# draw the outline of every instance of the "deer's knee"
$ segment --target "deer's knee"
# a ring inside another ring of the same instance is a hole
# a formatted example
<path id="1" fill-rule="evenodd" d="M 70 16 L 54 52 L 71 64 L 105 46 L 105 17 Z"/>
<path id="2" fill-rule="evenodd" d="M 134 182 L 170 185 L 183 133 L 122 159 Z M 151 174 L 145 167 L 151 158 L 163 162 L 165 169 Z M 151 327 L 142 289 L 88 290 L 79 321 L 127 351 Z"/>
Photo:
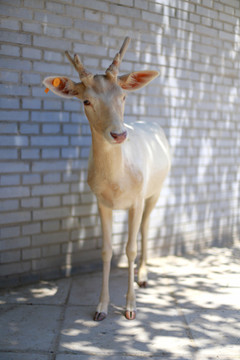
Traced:
<path id="1" fill-rule="evenodd" d="M 137 248 L 136 244 L 128 244 L 126 248 L 126 253 L 128 260 L 132 262 L 132 261 L 134 262 L 136 258 L 137 254 Z"/>
<path id="2" fill-rule="evenodd" d="M 110 262 L 112 258 L 112 248 L 110 247 L 105 247 L 107 248 L 103 248 L 102 251 L 102 258 L 103 262 Z"/>

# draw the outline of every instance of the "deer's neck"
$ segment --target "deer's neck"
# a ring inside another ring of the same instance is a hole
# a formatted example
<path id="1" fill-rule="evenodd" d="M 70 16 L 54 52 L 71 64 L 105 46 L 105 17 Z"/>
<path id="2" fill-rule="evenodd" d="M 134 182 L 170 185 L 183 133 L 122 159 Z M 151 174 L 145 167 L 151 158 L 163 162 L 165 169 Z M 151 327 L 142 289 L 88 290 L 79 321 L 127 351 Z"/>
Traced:
<path id="1" fill-rule="evenodd" d="M 92 129 L 92 166 L 94 169 L 94 173 L 99 176 L 102 175 L 106 180 L 115 181 L 123 171 L 124 167 L 124 161 L 122 151 L 122 145 L 112 145 L 108 143 L 102 136 L 98 134 Z"/>

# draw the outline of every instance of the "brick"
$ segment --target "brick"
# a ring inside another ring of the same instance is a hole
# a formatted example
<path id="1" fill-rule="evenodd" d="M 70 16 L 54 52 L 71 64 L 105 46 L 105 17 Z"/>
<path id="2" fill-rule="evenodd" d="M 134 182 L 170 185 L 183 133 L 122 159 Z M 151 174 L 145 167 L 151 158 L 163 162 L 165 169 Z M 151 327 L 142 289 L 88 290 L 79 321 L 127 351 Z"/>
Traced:
<path id="1" fill-rule="evenodd" d="M 23 25 L 23 31 L 32 33 L 41 34 L 42 30 L 41 24 L 33 23 L 23 22 L 22 27 Z"/>
<path id="2" fill-rule="evenodd" d="M 69 41 L 63 39 L 59 39 L 47 37 L 42 36 L 34 35 L 33 41 L 33 45 L 37 47 L 55 49 L 59 52 L 59 48 L 63 48 L 65 50 L 71 50 Z"/>
<path id="3" fill-rule="evenodd" d="M 17 121 L 21 122 L 24 121 L 28 121 L 29 117 L 29 115 L 28 111 L 18 111 L 12 110 L 14 111 L 9 110 L 7 111 L 0 111 L 0 120 L 3 121 Z"/>
<path id="4" fill-rule="evenodd" d="M 37 2 L 34 0 L 24 0 L 24 6 L 27 7 L 33 8 L 36 9 L 40 9 L 44 8 L 44 1 L 42 0 L 38 0 Z"/>
<path id="5" fill-rule="evenodd" d="M 33 213 L 33 220 L 42 220 L 55 219 L 68 217 L 70 215 L 69 213 L 69 209 L 64 207 L 62 208 L 53 208 L 46 210 L 47 209 L 39 210 L 34 210 Z"/>
<path id="6" fill-rule="evenodd" d="M 30 223 L 32 224 L 23 225 L 22 228 L 22 234 L 25 235 L 30 235 L 37 234 L 41 232 L 41 224 L 39 223 Z"/>
<path id="7" fill-rule="evenodd" d="M 3 160 L 8 160 L 17 159 L 18 157 L 18 151 L 15 149 L 0 149 L 0 159 Z"/>
<path id="8" fill-rule="evenodd" d="M 52 27 L 50 25 L 46 25 L 44 28 L 44 31 L 45 35 L 49 35 L 47 36 L 62 38 L 63 36 L 63 30 L 62 28 Z"/>
<path id="9" fill-rule="evenodd" d="M 80 125 L 74 124 L 67 124 L 65 125 L 64 123 L 63 128 L 63 133 L 65 134 L 74 135 L 78 134 L 79 136 L 81 133 L 81 129 Z"/>
<path id="10" fill-rule="evenodd" d="M 58 53 L 55 51 L 44 51 L 44 60 L 48 61 L 61 62 L 63 61 L 63 57 L 62 53 Z"/>
<path id="11" fill-rule="evenodd" d="M 223 21 L 223 22 L 227 22 L 232 24 L 234 25 L 236 24 L 236 20 L 234 16 L 226 14 L 222 12 L 220 12 L 219 15 L 219 19 Z"/>
<path id="12" fill-rule="evenodd" d="M 0 198 L 4 199 L 9 198 L 14 198 L 25 197 L 30 195 L 29 189 L 28 187 L 16 186 L 14 187 L 1 187 L 0 190 Z"/>
<path id="13" fill-rule="evenodd" d="M 1 98 L 0 101 L 0 105 L 2 109 L 6 108 L 11 109 L 18 109 L 20 107 L 18 99 L 5 98 Z M 17 126 L 14 124 L 5 124 L 1 123 L 0 126 L 0 131 L 1 133 L 1 128 L 7 125 L 12 126 Z M 12 130 L 11 133 L 16 131 Z"/>
<path id="14" fill-rule="evenodd" d="M 18 6 L 9 6 L 1 5 L 1 15 L 3 15 L 11 17 L 18 17 L 22 19 L 32 19 L 32 15 L 33 13 L 31 10 L 23 8 L 24 7 Z"/>
<path id="15" fill-rule="evenodd" d="M 20 176 L 18 175 L 4 175 L 0 177 L 0 184 L 2 185 L 6 185 L 4 186 L 8 185 L 10 186 L 13 185 L 19 185 L 20 183 Z"/>
<path id="16" fill-rule="evenodd" d="M 53 100 L 45 100 L 44 103 L 44 109 L 49 110 L 61 110 L 62 105 L 61 101 Z"/>
<path id="17" fill-rule="evenodd" d="M 68 232 L 58 232 L 56 233 L 51 233 L 47 235 L 48 234 L 35 235 L 33 236 L 32 241 L 33 246 L 51 245 L 54 244 L 66 242 L 68 242 L 69 236 L 68 237 Z"/>
<path id="18" fill-rule="evenodd" d="M 43 180 L 44 183 L 59 183 L 61 179 L 61 177 L 59 173 L 51 173 L 44 175 Z"/>
<path id="19" fill-rule="evenodd" d="M 1 212 L 6 211 L 4 212 L 8 211 L 15 210 L 19 209 L 19 201 L 17 200 L 2 200 L 4 201 L 0 201 L 0 210 Z"/>
<path id="20" fill-rule="evenodd" d="M 87 5 L 87 7 L 86 4 L 85 0 L 75 0 L 75 4 L 81 6 L 82 6 L 92 9 L 101 11 L 108 12 L 108 4 L 102 1 L 96 0 L 88 0 Z M 111 14 L 111 11 L 110 12 Z"/>
<path id="21" fill-rule="evenodd" d="M 117 15 L 121 15 L 134 18 L 140 18 L 141 14 L 141 12 L 139 9 L 131 8 L 127 6 L 121 6 L 113 4 L 110 4 L 110 13 L 113 14 Z M 146 12 L 144 11 L 143 11 L 142 14 Z M 154 21 L 153 19 L 152 21 Z"/>
<path id="22" fill-rule="evenodd" d="M 23 160 L 26 159 L 39 159 L 40 157 L 40 153 L 39 149 L 24 149 L 22 150 L 21 151 L 21 157 Z"/>
<path id="23" fill-rule="evenodd" d="M 37 49 L 31 48 L 23 48 L 22 51 L 24 58 L 39 59 L 41 59 L 42 55 L 42 51 Z"/>
<path id="24" fill-rule="evenodd" d="M 55 122 L 59 123 L 64 122 L 68 122 L 69 120 L 69 113 L 65 112 L 54 112 L 49 111 L 49 112 L 44 111 L 38 112 L 40 111 L 33 111 L 32 114 L 32 121 L 37 122 Z"/>
<path id="25" fill-rule="evenodd" d="M 8 45 L 2 45 L 1 48 L 0 52 L 2 56 L 3 55 L 16 56 L 16 57 L 20 56 L 20 47 Z"/>
<path id="26" fill-rule="evenodd" d="M 70 5 L 66 5 L 66 14 L 74 18 L 81 18 L 83 13 L 83 12 L 82 8 L 81 8 L 74 6 Z"/>
<path id="27" fill-rule="evenodd" d="M 72 216 L 84 216 L 92 214 L 97 214 L 98 212 L 98 208 L 96 204 L 90 204 L 92 205 L 87 205 L 77 206 L 73 208 L 72 212 Z"/>
<path id="28" fill-rule="evenodd" d="M 39 125 L 35 124 L 21 124 L 20 127 L 20 133 L 23 134 L 38 134 L 39 132 Z M 28 99 L 27 102 L 29 101 Z M 26 102 L 25 104 L 27 104 Z"/>
<path id="29" fill-rule="evenodd" d="M 43 232 L 49 232 L 56 231 L 60 230 L 60 221 L 58 220 L 53 220 L 49 221 L 43 221 Z"/>
<path id="30" fill-rule="evenodd" d="M 41 256 L 41 249 L 39 248 L 33 248 L 31 249 L 24 249 L 22 252 L 22 259 L 25 260 L 40 258 Z"/>
<path id="31" fill-rule="evenodd" d="M 27 272 L 29 272 L 31 268 L 31 263 L 29 262 L 24 262 L 20 261 L 22 262 L 16 263 L 6 264 L 1 266 L 1 275 L 4 276 L 8 276 L 17 274 L 21 274 Z"/>
<path id="32" fill-rule="evenodd" d="M 16 244 L 19 249 L 22 248 L 30 246 L 30 238 L 28 237 L 23 237 L 13 238 L 13 236 L 10 236 L 8 239 L 0 241 L 0 250 L 3 251 L 8 250 L 12 250 L 16 249 Z M 15 229 L 17 227 L 11 227 L 11 229 Z"/>
<path id="33" fill-rule="evenodd" d="M 60 150 L 58 149 L 51 149 L 47 148 L 49 149 L 43 149 L 42 152 L 42 158 L 45 159 L 58 159 L 60 156 Z M 55 165 L 54 167 L 55 169 L 57 165 Z"/>
<path id="34" fill-rule="evenodd" d="M 40 198 L 36 198 L 32 197 L 30 198 L 26 198 L 21 200 L 21 207 L 24 208 L 39 208 L 40 206 Z"/>
<path id="35" fill-rule="evenodd" d="M 56 73 L 60 75 L 69 75 L 71 74 L 71 70 L 69 66 L 68 65 L 58 64 L 49 63 L 43 62 L 34 62 L 33 66 L 33 70 L 39 72 L 47 72 L 51 74 L 56 74 Z"/>
<path id="36" fill-rule="evenodd" d="M 206 35 L 208 36 L 217 38 L 218 31 L 215 29 L 211 28 L 201 25 L 196 25 L 196 31 L 200 33 L 201 34 Z"/>
<path id="37" fill-rule="evenodd" d="M 61 154 L 62 158 L 79 158 L 79 153 L 80 153 L 78 148 L 69 148 L 69 147 L 65 149 L 62 149 Z"/>
<path id="38" fill-rule="evenodd" d="M 45 146 L 49 147 L 56 146 L 64 146 L 68 145 L 69 139 L 68 141 L 68 137 L 62 136 L 32 136 L 31 139 L 31 145 L 34 146 Z"/>
<path id="39" fill-rule="evenodd" d="M 24 84 L 37 84 L 41 83 L 41 78 L 39 74 L 29 73 L 24 73 L 22 77 L 22 80 Z M 26 99 L 30 101 L 30 100 L 38 102 L 41 100 L 38 99 Z"/>
<path id="40" fill-rule="evenodd" d="M 66 27 L 71 27 L 72 25 L 72 19 L 68 17 L 59 15 L 56 15 L 48 12 L 40 12 L 36 11 L 34 15 L 34 19 L 38 21 L 40 21 L 45 24 L 54 24 L 58 25 L 61 24 Z M 65 42 L 63 39 L 63 41 L 63 45 Z M 48 47 L 47 44 L 46 47 Z M 64 49 L 64 45 L 63 46 Z"/>
<path id="41" fill-rule="evenodd" d="M 0 254 L 0 262 L 1 264 L 8 263 L 16 262 L 20 261 L 20 250 L 16 250 L 18 251 L 9 251 L 1 253 Z"/>
<path id="42" fill-rule="evenodd" d="M 64 194 L 69 192 L 69 185 L 67 184 L 56 184 L 52 185 L 51 184 L 47 185 L 44 185 L 34 186 L 32 190 L 32 194 L 33 196 L 46 195 L 60 194 Z"/>
<path id="43" fill-rule="evenodd" d="M 58 134 L 60 131 L 60 125 L 56 124 L 44 124 L 42 127 L 42 132 L 45 134 Z"/>
<path id="44" fill-rule="evenodd" d="M 55 256 L 60 254 L 61 252 L 61 250 L 60 245 L 52 245 L 50 246 L 46 246 L 41 248 L 42 252 L 42 256 L 45 257 Z"/>
<path id="45" fill-rule="evenodd" d="M 92 141 L 91 137 L 89 136 L 71 136 L 71 145 L 76 146 L 90 146 Z"/>
<path id="46" fill-rule="evenodd" d="M 12 223 L 14 224 L 23 222 L 27 222 L 31 220 L 31 213 L 26 211 L 21 211 L 23 212 L 15 212 L 5 213 L 1 214 L 0 220 L 0 224 L 4 225 Z"/>
<path id="47" fill-rule="evenodd" d="M 48 1 L 46 4 L 47 11 L 48 10 L 52 11 L 50 12 L 59 13 L 63 13 L 64 11 L 64 6 L 63 4 L 59 4 L 55 2 Z"/>
<path id="48" fill-rule="evenodd" d="M 4 28 L 8 29 L 9 30 L 20 30 L 20 26 L 19 21 L 13 20 L 9 19 L 11 18 L 5 18 L 7 19 L 2 18 L 1 21 L 1 27 Z"/>
<path id="49" fill-rule="evenodd" d="M 146 10 L 148 9 L 148 5 L 146 1 L 144 0 L 134 0 L 134 5 L 136 8 L 140 8 L 141 9 Z"/>
<path id="50" fill-rule="evenodd" d="M 11 96 L 9 95 L 18 96 L 28 96 L 30 95 L 30 91 L 29 87 L 25 86 L 15 85 L 17 86 L 11 85 L 2 85 L 0 88 L 0 95 L 6 95 Z"/>
<path id="51" fill-rule="evenodd" d="M 40 175 L 36 174 L 30 174 L 26 175 L 23 175 L 23 180 L 22 180 L 24 185 L 36 184 L 40 183 L 41 179 Z"/>
<path id="52" fill-rule="evenodd" d="M 1 228 L 0 231 L 1 239 L 7 239 L 16 237 L 20 235 L 20 227 L 18 226 L 13 226 L 9 227 Z M 6 247 L 2 247 L 3 242 L 0 242 L 0 249 L 3 250 L 8 250 L 9 248 L 10 247 L 4 248 Z"/>
<path id="53" fill-rule="evenodd" d="M 43 200 L 43 204 L 44 208 L 51 207 L 61 206 L 60 205 L 60 203 L 61 201 L 59 196 L 52 196 L 50 197 L 44 197 Z"/>
<path id="54" fill-rule="evenodd" d="M 41 108 L 41 100 L 35 99 L 23 99 L 22 104 L 23 109 L 37 109 Z"/>
<path id="55" fill-rule="evenodd" d="M 26 60 L 17 59 L 9 58 L 6 60 L 5 58 L 1 58 L 3 59 L 0 59 L 0 67 L 7 69 L 11 69 L 16 70 L 14 69 L 23 70 L 31 70 L 32 65 L 30 61 Z"/>
<path id="56" fill-rule="evenodd" d="M 1 78 L 3 82 L 12 83 L 17 83 L 19 80 L 19 73 L 15 72 L 12 71 L 12 72 L 1 71 Z M 2 85 L 1 89 L 0 87 L 1 93 L 1 94 L 6 95 L 11 95 L 7 90 L 8 88 L 12 89 L 13 86 L 8 84 L 4 84 L 6 85 Z M 6 100 L 6 101 L 11 99 L 3 99 Z"/>
<path id="57" fill-rule="evenodd" d="M 83 44 L 74 44 L 74 52 L 81 54 L 93 55 L 93 56 L 97 54 L 99 56 L 105 56 L 106 54 L 106 48 L 102 46 L 95 46 Z M 80 28 L 80 23 L 79 26 Z"/>
<path id="58" fill-rule="evenodd" d="M 27 34 L 23 34 L 9 31 L 1 31 L 0 34 L 0 40 L 3 42 L 20 44 L 25 45 L 23 44 L 31 45 L 31 35 Z M 1 9 L 2 11 L 2 6 Z"/>
<path id="59" fill-rule="evenodd" d="M 1 147 L 6 146 L 16 146 L 20 147 L 23 146 L 27 146 L 28 144 L 28 138 L 24 136 L 18 136 L 20 135 L 12 136 L 2 136 L 4 135 L 0 136 L 0 145 Z"/>

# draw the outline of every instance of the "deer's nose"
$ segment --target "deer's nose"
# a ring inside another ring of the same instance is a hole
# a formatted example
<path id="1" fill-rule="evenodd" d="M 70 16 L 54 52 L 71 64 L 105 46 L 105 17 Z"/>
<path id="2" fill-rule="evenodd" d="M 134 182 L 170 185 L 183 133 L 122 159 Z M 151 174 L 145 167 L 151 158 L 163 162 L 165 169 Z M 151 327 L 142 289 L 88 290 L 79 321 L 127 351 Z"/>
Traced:
<path id="1" fill-rule="evenodd" d="M 125 131 L 121 133 L 120 134 L 112 132 L 110 132 L 110 134 L 115 141 L 117 143 L 121 143 L 126 139 L 127 135 L 127 131 Z"/>

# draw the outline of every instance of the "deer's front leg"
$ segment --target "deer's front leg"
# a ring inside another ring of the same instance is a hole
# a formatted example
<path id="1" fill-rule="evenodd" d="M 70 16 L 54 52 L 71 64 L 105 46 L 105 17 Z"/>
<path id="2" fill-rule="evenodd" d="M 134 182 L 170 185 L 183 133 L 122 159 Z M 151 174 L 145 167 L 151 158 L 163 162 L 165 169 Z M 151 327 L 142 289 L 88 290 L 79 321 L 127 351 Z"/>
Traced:
<path id="1" fill-rule="evenodd" d="M 143 209 L 143 201 L 140 201 L 133 207 L 129 210 L 129 236 L 127 245 L 126 249 L 126 253 L 128 258 L 128 264 L 129 268 L 128 269 L 129 273 L 128 282 L 128 288 L 126 306 L 126 310 L 125 315 L 127 319 L 131 320 L 135 319 L 136 315 L 136 302 L 134 288 L 134 264 L 137 254 L 137 235 L 139 230 L 142 217 Z"/>
<path id="2" fill-rule="evenodd" d="M 99 212 L 101 220 L 103 241 L 102 248 L 103 273 L 102 284 L 102 288 L 98 306 L 94 318 L 95 321 L 100 321 L 104 319 L 107 315 L 108 311 L 109 297 L 109 278 L 111 262 L 112 254 L 112 247 L 111 243 L 112 231 L 112 210 L 98 203 L 99 207 Z"/>

